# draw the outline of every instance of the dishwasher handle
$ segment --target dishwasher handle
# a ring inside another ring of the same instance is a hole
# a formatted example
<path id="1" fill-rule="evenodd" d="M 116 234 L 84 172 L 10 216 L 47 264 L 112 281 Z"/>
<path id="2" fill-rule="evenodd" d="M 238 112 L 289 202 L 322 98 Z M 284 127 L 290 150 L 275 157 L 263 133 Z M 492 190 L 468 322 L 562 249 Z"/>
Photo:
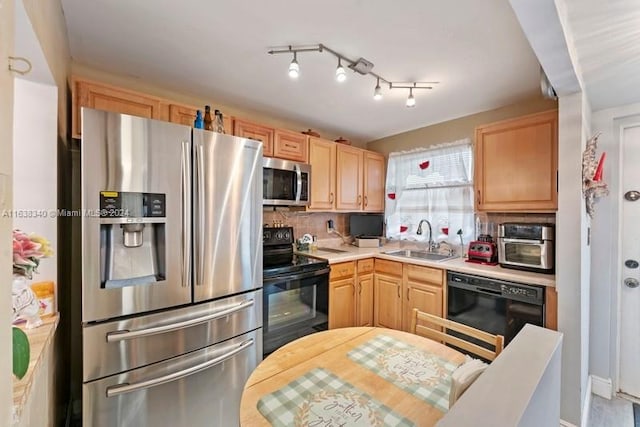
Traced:
<path id="1" fill-rule="evenodd" d="M 221 363 L 233 357 L 240 352 L 254 344 L 253 337 L 237 345 L 230 351 L 222 355 L 210 360 L 186 369 L 163 376 L 131 384 L 126 383 L 108 387 L 105 394 L 108 398 L 117 396 L 121 394 L 133 392 L 142 389 L 150 388 L 156 386 L 170 382 L 175 381 Z"/>
<path id="2" fill-rule="evenodd" d="M 106 334 L 106 339 L 109 343 L 138 338 L 163 333 L 169 332 L 193 326 L 227 316 L 244 309 L 253 306 L 255 303 L 254 299 L 250 299 L 204 316 L 166 325 L 132 331 L 128 330 L 113 331 Z"/>

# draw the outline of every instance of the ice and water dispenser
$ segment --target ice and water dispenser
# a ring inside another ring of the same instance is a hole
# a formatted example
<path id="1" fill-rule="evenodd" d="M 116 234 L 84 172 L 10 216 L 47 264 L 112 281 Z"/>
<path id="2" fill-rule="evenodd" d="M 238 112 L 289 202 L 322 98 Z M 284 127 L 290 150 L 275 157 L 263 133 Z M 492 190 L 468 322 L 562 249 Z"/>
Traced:
<path id="1" fill-rule="evenodd" d="M 108 289 L 151 284 L 166 280 L 166 194 L 148 193 L 101 191 L 100 196 L 100 256 L 101 286 Z"/>

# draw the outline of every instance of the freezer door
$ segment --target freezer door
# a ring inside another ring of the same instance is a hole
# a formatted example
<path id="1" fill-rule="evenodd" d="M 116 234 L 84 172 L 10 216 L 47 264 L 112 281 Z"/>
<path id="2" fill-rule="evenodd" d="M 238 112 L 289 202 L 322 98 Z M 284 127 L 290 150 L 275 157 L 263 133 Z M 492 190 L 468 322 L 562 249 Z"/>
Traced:
<path id="1" fill-rule="evenodd" d="M 262 357 L 261 329 L 254 331 L 192 353 L 187 354 L 170 360 L 84 384 L 83 389 L 83 425 L 87 427 L 117 426 L 122 427 L 157 426 L 238 426 L 240 402 L 244 385 Z"/>
<path id="2" fill-rule="evenodd" d="M 101 324 L 90 325 L 83 328 L 83 382 L 89 381 L 171 358 L 239 335 L 262 327 L 262 290 L 178 309 Z"/>
<path id="3" fill-rule="evenodd" d="M 191 131 L 189 127 L 131 116 L 82 108 L 81 188 L 82 260 L 82 323 L 97 321 L 191 303 L 190 270 L 190 180 Z"/>
<path id="4" fill-rule="evenodd" d="M 262 144 L 256 141 L 202 130 L 194 128 L 193 133 L 194 218 L 193 225 L 194 265 L 194 301 L 203 301 L 262 287 Z"/>

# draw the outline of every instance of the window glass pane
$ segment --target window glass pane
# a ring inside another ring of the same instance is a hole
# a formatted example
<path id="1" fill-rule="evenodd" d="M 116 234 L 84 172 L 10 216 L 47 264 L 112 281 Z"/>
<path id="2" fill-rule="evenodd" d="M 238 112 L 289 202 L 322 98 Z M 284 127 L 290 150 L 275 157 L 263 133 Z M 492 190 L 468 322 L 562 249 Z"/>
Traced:
<path id="1" fill-rule="evenodd" d="M 386 186 L 386 194 L 385 215 L 387 223 L 386 233 L 389 238 L 425 241 L 429 239 L 428 224 L 423 221 L 422 234 L 416 234 L 421 220 L 427 220 L 432 226 L 432 240 L 448 242 L 455 245 L 460 245 L 460 239 L 456 232 L 461 229 L 465 245 L 471 240 L 474 234 L 473 221 L 473 155 L 471 141 L 467 139 L 459 142 L 403 153 L 392 153 L 389 158 Z"/>

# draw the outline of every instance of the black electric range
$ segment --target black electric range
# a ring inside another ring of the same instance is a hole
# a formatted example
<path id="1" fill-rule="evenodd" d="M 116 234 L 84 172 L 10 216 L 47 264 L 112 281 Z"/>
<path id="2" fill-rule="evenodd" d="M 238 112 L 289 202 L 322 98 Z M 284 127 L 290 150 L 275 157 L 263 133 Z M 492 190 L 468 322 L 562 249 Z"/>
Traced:
<path id="1" fill-rule="evenodd" d="M 293 254 L 294 235 L 292 227 L 264 227 L 263 232 L 263 354 L 266 356 L 281 346 L 300 337 L 328 328 L 328 285 L 330 268 L 326 260 Z"/>

